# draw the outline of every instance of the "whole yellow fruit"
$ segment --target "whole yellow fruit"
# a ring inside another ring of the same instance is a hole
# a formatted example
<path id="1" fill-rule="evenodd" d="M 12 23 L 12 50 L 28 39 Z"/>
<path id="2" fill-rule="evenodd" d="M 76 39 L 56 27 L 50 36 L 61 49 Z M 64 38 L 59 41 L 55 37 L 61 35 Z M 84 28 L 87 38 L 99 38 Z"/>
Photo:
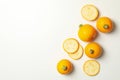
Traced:
<path id="1" fill-rule="evenodd" d="M 90 42 L 92 43 L 88 43 L 85 48 L 85 53 L 88 57 L 92 58 L 96 58 L 100 57 L 103 51 L 102 52 L 102 48 L 98 43 L 94 42 Z"/>
<path id="2" fill-rule="evenodd" d="M 97 28 L 100 32 L 107 33 L 111 32 L 113 29 L 113 23 L 111 19 L 107 17 L 101 17 L 97 20 L 96 24 Z"/>
<path id="3" fill-rule="evenodd" d="M 88 24 L 83 24 L 85 25 L 80 25 L 79 31 L 78 32 L 78 36 L 82 41 L 89 42 L 93 41 L 96 37 L 97 35 L 97 31 L 96 30 L 92 25 Z"/>
<path id="4" fill-rule="evenodd" d="M 69 60 L 65 59 L 60 60 L 57 64 L 57 71 L 61 74 L 67 74 L 71 73 L 73 69 L 73 65 L 72 64 Z"/>

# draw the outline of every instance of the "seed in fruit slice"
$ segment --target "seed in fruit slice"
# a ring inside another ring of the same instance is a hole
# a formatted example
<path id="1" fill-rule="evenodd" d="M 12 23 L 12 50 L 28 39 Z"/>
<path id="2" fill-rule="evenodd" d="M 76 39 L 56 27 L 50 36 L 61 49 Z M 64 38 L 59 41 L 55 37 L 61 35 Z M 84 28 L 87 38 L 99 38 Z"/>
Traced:
<path id="1" fill-rule="evenodd" d="M 68 53 L 73 53 L 77 51 L 79 47 L 79 44 L 77 40 L 73 38 L 70 38 L 66 39 L 63 43 L 63 49 Z"/>
<path id="2" fill-rule="evenodd" d="M 79 45 L 79 47 L 78 51 L 73 54 L 68 54 L 72 59 L 76 60 L 80 59 L 83 55 L 83 49 L 81 45 Z"/>
<path id="3" fill-rule="evenodd" d="M 90 76 L 94 76 L 98 74 L 100 70 L 100 64 L 95 60 L 89 60 L 85 62 L 83 66 L 83 69 L 86 74 Z"/>
<path id="4" fill-rule="evenodd" d="M 94 20 L 98 17 L 99 13 L 97 8 L 93 5 L 89 4 L 88 4 L 84 6 L 83 6 L 81 10 L 82 17 L 87 20 L 93 21 Z"/>

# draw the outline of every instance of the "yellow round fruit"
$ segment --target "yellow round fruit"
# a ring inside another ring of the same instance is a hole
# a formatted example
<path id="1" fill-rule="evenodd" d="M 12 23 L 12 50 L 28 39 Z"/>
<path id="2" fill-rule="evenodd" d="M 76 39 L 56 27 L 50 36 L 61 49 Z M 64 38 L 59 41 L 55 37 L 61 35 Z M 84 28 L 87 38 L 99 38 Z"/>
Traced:
<path id="1" fill-rule="evenodd" d="M 85 25 L 80 25 L 79 31 L 78 32 L 78 36 L 82 41 L 89 42 L 93 41 L 96 37 L 97 36 L 97 32 L 95 28 L 91 25 L 87 24 L 83 24 Z"/>
<path id="2" fill-rule="evenodd" d="M 107 17 L 101 17 L 97 20 L 96 24 L 97 28 L 100 32 L 107 33 L 112 31 L 113 29 L 113 24 L 111 19 Z"/>
<path id="3" fill-rule="evenodd" d="M 99 44 L 95 42 L 91 42 L 90 44 L 89 42 L 85 48 L 85 53 L 88 57 L 93 58 L 97 58 L 101 56 L 102 52 L 102 48 Z"/>
<path id="4" fill-rule="evenodd" d="M 59 61 L 57 65 L 57 71 L 61 74 L 67 74 L 71 73 L 73 69 L 73 65 L 72 64 L 69 60 L 65 59 L 63 59 Z"/>

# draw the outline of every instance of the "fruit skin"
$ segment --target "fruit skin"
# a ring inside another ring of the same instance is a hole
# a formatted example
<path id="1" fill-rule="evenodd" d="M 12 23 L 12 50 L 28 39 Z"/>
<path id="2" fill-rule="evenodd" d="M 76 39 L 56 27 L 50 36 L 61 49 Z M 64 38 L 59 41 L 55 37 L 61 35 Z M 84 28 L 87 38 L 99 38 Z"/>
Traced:
<path id="1" fill-rule="evenodd" d="M 100 32 L 107 33 L 111 32 L 113 29 L 113 24 L 111 19 L 107 17 L 101 17 L 97 20 L 96 24 L 97 28 Z"/>
<path id="2" fill-rule="evenodd" d="M 95 28 L 91 25 L 87 24 L 83 24 L 85 25 L 80 25 L 79 31 L 78 32 L 78 36 L 82 41 L 89 42 L 93 41 L 96 37 L 97 36 L 97 32 Z"/>
<path id="3" fill-rule="evenodd" d="M 67 74 L 71 73 L 73 69 L 73 65 L 72 64 L 69 60 L 65 59 L 60 60 L 57 64 L 57 71 L 61 74 Z"/>
<path id="4" fill-rule="evenodd" d="M 95 42 L 90 42 L 92 43 L 88 43 L 85 48 L 85 54 L 90 58 L 99 58 L 101 56 L 102 52 L 102 48 L 99 44 Z"/>

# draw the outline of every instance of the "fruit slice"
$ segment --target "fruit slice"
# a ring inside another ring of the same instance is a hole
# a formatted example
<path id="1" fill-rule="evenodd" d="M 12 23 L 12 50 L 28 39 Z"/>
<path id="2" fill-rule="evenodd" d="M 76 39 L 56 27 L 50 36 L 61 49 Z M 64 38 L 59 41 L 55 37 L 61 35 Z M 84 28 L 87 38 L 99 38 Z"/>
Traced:
<path id="1" fill-rule="evenodd" d="M 73 38 L 70 38 L 66 39 L 63 43 L 63 49 L 68 53 L 74 53 L 78 50 L 79 46 L 79 44 L 77 40 Z"/>
<path id="2" fill-rule="evenodd" d="M 85 62 L 83 66 L 83 69 L 86 74 L 90 76 L 94 76 L 98 74 L 100 70 L 100 64 L 95 60 L 89 60 Z"/>
<path id="3" fill-rule="evenodd" d="M 97 8 L 93 5 L 87 4 L 88 5 L 83 6 L 81 10 L 82 17 L 87 20 L 93 21 L 94 20 L 98 17 L 99 13 Z"/>
<path id="4" fill-rule="evenodd" d="M 73 54 L 68 54 L 71 58 L 75 60 L 80 59 L 83 55 L 83 49 L 81 45 L 79 45 L 79 47 L 78 51 Z"/>

